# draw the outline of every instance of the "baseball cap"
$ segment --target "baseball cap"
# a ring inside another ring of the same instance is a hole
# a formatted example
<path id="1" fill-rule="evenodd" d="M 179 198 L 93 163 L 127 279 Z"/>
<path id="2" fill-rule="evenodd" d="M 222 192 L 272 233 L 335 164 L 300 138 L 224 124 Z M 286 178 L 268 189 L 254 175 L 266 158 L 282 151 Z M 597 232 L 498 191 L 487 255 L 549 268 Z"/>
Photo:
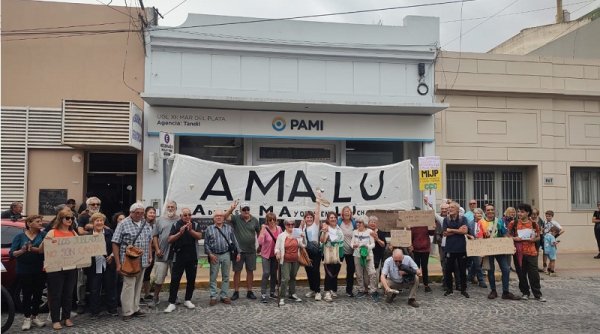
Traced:
<path id="1" fill-rule="evenodd" d="M 241 203 L 240 207 L 241 209 L 246 208 L 250 208 L 249 203 L 245 202 Z"/>

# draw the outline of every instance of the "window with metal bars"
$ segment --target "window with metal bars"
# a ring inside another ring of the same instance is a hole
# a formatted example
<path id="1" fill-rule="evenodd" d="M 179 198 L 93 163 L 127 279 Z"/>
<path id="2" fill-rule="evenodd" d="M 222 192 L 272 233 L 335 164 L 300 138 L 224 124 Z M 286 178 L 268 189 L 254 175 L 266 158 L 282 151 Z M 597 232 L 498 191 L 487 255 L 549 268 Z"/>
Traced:
<path id="1" fill-rule="evenodd" d="M 592 210 L 596 209 L 596 204 L 600 199 L 600 168 L 590 168 L 572 167 L 570 172 L 571 186 L 571 204 L 573 209 Z"/>
<path id="2" fill-rule="evenodd" d="M 470 166 L 449 166 L 446 171 L 447 175 L 446 179 L 447 183 L 447 196 L 458 202 L 462 207 L 467 208 L 467 201 L 473 198 L 477 201 L 479 208 L 483 208 L 486 204 L 491 203 L 496 207 L 498 213 L 504 212 L 505 209 L 510 206 L 515 206 L 524 201 L 525 197 L 525 174 L 523 169 L 512 167 L 492 167 Z"/>

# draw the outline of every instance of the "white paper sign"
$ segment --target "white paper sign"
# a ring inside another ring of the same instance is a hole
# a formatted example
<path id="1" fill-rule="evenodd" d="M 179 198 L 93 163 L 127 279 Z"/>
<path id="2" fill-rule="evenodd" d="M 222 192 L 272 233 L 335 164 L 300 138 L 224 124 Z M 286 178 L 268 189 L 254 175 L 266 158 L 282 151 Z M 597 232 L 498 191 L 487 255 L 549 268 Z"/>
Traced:
<path id="1" fill-rule="evenodd" d="M 176 154 L 168 187 L 167 199 L 176 201 L 181 208 L 191 208 L 194 217 L 210 216 L 217 209 L 227 209 L 234 200 L 249 203 L 252 215 L 262 217 L 270 211 L 283 218 L 290 217 L 301 219 L 305 211 L 315 210 L 316 188 L 324 189 L 323 197 L 329 200 L 332 204 L 326 209 L 340 212 L 343 206 L 351 206 L 355 215 L 364 215 L 369 210 L 375 209 L 394 210 L 409 210 L 413 208 L 410 160 L 390 165 L 374 167 L 338 167 L 323 163 L 303 162 L 296 162 L 257 166 L 236 166 L 202 160 L 183 155 Z M 326 211 L 322 209 L 322 220 L 326 215 Z"/>
<path id="2" fill-rule="evenodd" d="M 529 240 L 533 238 L 534 234 L 534 233 L 533 229 L 519 229 L 521 230 L 517 230 L 518 236 L 519 237 L 524 240 Z"/>

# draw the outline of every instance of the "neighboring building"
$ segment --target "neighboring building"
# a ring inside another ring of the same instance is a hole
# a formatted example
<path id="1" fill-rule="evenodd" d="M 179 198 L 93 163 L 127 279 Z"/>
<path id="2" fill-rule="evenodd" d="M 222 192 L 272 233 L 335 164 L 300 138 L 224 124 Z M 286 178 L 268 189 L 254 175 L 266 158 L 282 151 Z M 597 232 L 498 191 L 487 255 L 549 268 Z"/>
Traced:
<path id="1" fill-rule="evenodd" d="M 490 50 L 489 53 L 498 54 L 527 55 L 534 55 L 558 57 L 571 58 L 583 58 L 600 59 L 600 46 L 598 34 L 600 33 L 600 8 L 597 9 L 573 21 L 566 20 L 562 20 L 557 23 L 553 24 L 529 28 L 523 30 L 518 34 Z"/>
<path id="2" fill-rule="evenodd" d="M 427 17 L 406 17 L 401 27 L 296 21 L 275 21 L 247 23 L 251 18 L 199 15 L 191 15 L 181 27 L 160 27 L 150 31 L 147 47 L 146 82 L 142 96 L 145 102 L 144 167 L 144 184 L 143 197 L 153 203 L 163 201 L 165 176 L 162 165 L 155 160 L 159 149 L 159 131 L 175 133 L 175 152 L 213 161 L 241 165 L 255 165 L 291 161 L 319 161 L 341 166 L 367 166 L 387 164 L 411 159 L 416 167 L 418 156 L 434 154 L 434 114 L 446 107 L 434 101 L 433 90 L 436 48 L 439 43 L 439 19 Z M 311 122 L 313 126 L 293 128 L 293 120 Z M 415 186 L 414 193 L 415 202 L 420 204 L 420 193 Z"/>
<path id="3" fill-rule="evenodd" d="M 141 143 L 141 108 L 143 104 L 138 92 L 142 91 L 144 79 L 144 47 L 139 8 L 18 0 L 2 0 L 2 91 L 1 194 L 3 211 L 13 201 L 23 201 L 26 213 L 51 215 L 55 205 L 71 197 L 81 202 L 86 191 L 92 192 L 102 199 L 103 211 L 108 214 L 126 207 L 137 198 L 141 198 L 141 175 L 138 171 Z"/>
<path id="4" fill-rule="evenodd" d="M 450 104 L 449 108 L 436 115 L 436 151 L 441 157 L 444 167 L 444 196 L 458 200 L 464 207 L 468 199 L 475 198 L 480 205 L 492 201 L 500 211 L 523 201 L 544 211 L 550 209 L 556 212 L 555 218 L 568 230 L 561 238 L 561 250 L 592 250 L 595 246 L 591 217 L 600 195 L 600 59 L 571 59 L 527 56 L 442 52 L 436 63 L 436 93 L 438 101 Z"/>

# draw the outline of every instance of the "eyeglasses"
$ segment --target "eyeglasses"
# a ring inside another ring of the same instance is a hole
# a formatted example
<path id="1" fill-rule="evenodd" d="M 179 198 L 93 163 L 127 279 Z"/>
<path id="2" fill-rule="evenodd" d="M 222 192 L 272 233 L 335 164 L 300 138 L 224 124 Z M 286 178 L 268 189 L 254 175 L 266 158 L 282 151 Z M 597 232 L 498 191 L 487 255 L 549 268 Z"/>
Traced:
<path id="1" fill-rule="evenodd" d="M 293 226 L 296 224 L 294 223 L 287 223 L 284 225 L 289 226 Z"/>
<path id="2" fill-rule="evenodd" d="M 241 211 L 246 212 L 251 210 L 248 208 L 242 208 Z"/>
<path id="3" fill-rule="evenodd" d="M 90 203 L 89 206 L 100 206 L 100 203 Z"/>
<path id="4" fill-rule="evenodd" d="M 177 207 L 173 206 L 167 206 L 168 209 L 174 209 Z"/>
<path id="5" fill-rule="evenodd" d="M 67 220 L 71 220 L 74 218 L 71 216 L 66 216 L 64 217 L 63 218 L 63 219 Z"/>
<path id="6" fill-rule="evenodd" d="M 271 219 L 267 219 L 267 221 L 276 221 L 276 219 L 270 218 Z"/>
<path id="7" fill-rule="evenodd" d="M 183 218 L 184 217 L 192 216 L 192 214 L 182 214 Z"/>
<path id="8" fill-rule="evenodd" d="M 474 205 L 478 204 L 475 202 L 471 202 L 473 203 L 469 203 L 469 205 Z"/>

